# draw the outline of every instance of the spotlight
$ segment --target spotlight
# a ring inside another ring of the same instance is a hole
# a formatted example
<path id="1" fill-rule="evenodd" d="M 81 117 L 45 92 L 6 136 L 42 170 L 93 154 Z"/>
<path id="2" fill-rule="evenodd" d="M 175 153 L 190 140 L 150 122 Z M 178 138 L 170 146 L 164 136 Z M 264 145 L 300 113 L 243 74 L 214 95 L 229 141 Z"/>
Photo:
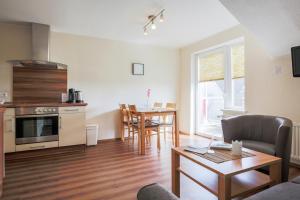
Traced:
<path id="1" fill-rule="evenodd" d="M 160 18 L 159 22 L 162 22 L 160 23 L 164 22 L 164 18 L 163 11 L 160 16 Z"/>
<path id="2" fill-rule="evenodd" d="M 147 28 L 144 28 L 144 35 L 147 36 L 148 34 Z"/>
<path id="3" fill-rule="evenodd" d="M 152 19 L 151 28 L 153 30 L 155 30 L 156 29 L 156 25 Z"/>

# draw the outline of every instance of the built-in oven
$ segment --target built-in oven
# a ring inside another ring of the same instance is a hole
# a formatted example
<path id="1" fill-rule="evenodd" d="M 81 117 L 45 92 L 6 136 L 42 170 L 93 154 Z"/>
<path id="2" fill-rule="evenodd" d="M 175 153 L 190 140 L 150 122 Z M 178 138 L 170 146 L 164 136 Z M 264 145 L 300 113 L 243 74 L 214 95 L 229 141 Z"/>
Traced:
<path id="1" fill-rule="evenodd" d="M 16 109 L 16 144 L 22 144 L 42 142 L 53 141 L 58 141 L 59 122 L 58 109 L 57 107 L 21 107 Z"/>

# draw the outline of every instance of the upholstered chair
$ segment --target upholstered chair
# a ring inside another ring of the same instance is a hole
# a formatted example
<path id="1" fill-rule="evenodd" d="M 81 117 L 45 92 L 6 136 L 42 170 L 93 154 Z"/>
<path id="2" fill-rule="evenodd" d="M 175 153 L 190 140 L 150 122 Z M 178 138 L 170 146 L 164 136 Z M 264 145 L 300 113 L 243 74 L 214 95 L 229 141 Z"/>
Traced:
<path id="1" fill-rule="evenodd" d="M 273 116 L 257 115 L 244 115 L 242 116 L 238 116 L 225 119 L 222 120 L 222 125 L 224 140 L 225 142 L 230 143 L 234 140 L 241 140 L 243 143 L 243 147 L 279 157 L 282 158 L 282 181 L 284 182 L 288 180 L 289 170 L 289 163 L 291 150 L 292 130 L 292 121 L 286 118 Z M 261 169 L 264 170 L 268 172 L 268 169 Z"/>

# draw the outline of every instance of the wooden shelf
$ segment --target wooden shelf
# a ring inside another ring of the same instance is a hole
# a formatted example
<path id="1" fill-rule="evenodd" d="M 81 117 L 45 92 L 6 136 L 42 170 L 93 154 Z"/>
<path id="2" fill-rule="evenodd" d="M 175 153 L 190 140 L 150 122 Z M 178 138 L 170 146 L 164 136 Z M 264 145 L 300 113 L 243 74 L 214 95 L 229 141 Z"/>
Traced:
<path id="1" fill-rule="evenodd" d="M 257 171 L 253 170 L 250 171 L 246 172 L 232 176 L 231 181 L 231 194 L 232 198 L 239 196 L 242 196 L 250 194 L 253 192 L 257 191 L 273 183 L 270 180 L 269 176 Z M 202 187 L 206 189 L 212 193 L 217 196 L 218 194 L 218 175 L 207 170 L 201 171 L 196 170 L 196 171 L 190 173 L 190 174 L 185 170 L 181 168 L 176 169 L 182 174 L 184 175 Z"/>

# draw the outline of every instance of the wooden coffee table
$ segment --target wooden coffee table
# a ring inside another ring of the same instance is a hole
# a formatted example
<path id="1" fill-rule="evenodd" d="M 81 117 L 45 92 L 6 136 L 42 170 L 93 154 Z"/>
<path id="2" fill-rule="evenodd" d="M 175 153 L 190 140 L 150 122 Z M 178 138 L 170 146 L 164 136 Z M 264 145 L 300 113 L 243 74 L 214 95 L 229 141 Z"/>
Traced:
<path id="1" fill-rule="evenodd" d="M 172 148 L 172 191 L 176 196 L 180 197 L 180 174 L 184 175 L 196 183 L 217 196 L 219 200 L 228 200 L 237 197 L 245 197 L 258 191 L 267 186 L 271 186 L 281 182 L 281 158 L 276 157 L 255 151 L 243 148 L 244 151 L 255 155 L 253 156 L 224 162 L 218 164 L 189 152 L 185 151 L 181 147 Z M 254 170 L 266 166 L 270 166 L 270 176 Z M 185 162 L 180 162 L 180 158 L 181 156 L 187 159 Z"/>

